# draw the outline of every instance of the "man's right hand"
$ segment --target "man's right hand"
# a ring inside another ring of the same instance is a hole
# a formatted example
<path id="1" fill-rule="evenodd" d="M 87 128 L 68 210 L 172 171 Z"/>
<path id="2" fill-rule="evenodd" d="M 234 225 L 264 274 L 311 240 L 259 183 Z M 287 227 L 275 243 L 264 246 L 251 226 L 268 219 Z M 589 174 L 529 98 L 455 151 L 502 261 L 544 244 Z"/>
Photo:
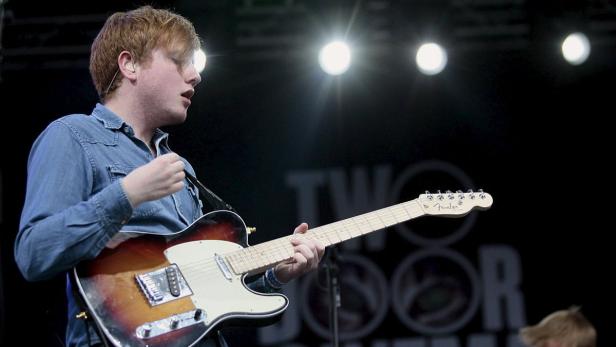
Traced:
<path id="1" fill-rule="evenodd" d="M 185 166 L 179 155 L 175 153 L 169 153 L 157 157 L 150 162 L 134 170 L 121 180 L 121 185 L 125 192 L 132 207 L 135 208 L 145 201 L 149 201 L 156 200 L 179 191 L 184 187 L 184 181 L 185 175 L 184 171 Z"/>

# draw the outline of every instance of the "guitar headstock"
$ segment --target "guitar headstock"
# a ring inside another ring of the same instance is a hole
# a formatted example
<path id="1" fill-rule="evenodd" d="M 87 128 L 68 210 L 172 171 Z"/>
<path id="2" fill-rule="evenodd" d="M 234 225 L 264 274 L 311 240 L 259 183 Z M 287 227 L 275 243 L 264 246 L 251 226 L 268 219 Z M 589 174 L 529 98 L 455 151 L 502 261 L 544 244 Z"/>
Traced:
<path id="1" fill-rule="evenodd" d="M 448 191 L 442 194 L 439 190 L 437 193 L 431 193 L 427 191 L 419 196 L 418 203 L 427 215 L 437 215 L 453 217 L 463 216 L 474 210 L 485 210 L 491 207 L 493 200 L 492 196 L 481 189 L 475 193 L 471 190 L 465 193 L 461 191 L 454 192 Z"/>

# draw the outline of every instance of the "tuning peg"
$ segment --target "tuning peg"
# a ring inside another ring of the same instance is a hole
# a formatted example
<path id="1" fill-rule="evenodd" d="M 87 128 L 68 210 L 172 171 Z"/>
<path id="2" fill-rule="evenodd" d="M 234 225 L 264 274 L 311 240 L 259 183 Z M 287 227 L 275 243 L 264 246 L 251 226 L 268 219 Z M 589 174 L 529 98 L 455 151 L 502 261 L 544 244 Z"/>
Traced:
<path id="1" fill-rule="evenodd" d="M 468 192 L 470 199 L 475 199 L 475 195 L 473 190 L 471 189 L 469 189 Z"/>
<path id="2" fill-rule="evenodd" d="M 437 197 L 439 200 L 443 200 L 444 199 L 443 195 L 440 190 L 437 190 Z"/>
<path id="3" fill-rule="evenodd" d="M 433 197 L 431 193 L 427 190 L 426 189 L 425 193 L 427 196 L 428 200 L 433 200 Z"/>

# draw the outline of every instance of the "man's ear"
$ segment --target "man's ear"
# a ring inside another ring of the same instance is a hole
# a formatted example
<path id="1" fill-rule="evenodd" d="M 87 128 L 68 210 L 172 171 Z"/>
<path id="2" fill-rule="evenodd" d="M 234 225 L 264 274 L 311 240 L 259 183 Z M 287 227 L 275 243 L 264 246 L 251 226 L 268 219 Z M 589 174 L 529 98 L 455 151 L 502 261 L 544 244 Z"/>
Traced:
<path id="1" fill-rule="evenodd" d="M 132 80 L 136 77 L 135 75 L 136 69 L 134 56 L 130 52 L 126 51 L 122 51 L 118 56 L 118 63 L 119 69 L 123 76 L 128 79 Z"/>

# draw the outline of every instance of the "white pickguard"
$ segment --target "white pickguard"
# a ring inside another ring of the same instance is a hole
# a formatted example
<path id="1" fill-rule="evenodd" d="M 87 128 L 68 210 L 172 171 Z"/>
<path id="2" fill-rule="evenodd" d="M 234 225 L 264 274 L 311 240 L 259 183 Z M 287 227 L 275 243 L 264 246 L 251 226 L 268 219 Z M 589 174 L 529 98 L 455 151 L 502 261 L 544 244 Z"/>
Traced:
<path id="1" fill-rule="evenodd" d="M 242 275 L 236 275 L 231 271 L 232 279 L 228 280 L 220 270 L 214 259 L 215 253 L 220 255 L 243 248 L 238 244 L 232 242 L 217 240 L 203 240 L 187 242 L 169 248 L 164 252 L 168 262 L 177 264 L 193 293 L 191 298 L 196 308 L 201 308 L 206 314 L 204 322 L 207 326 L 224 316 L 249 317 L 262 318 L 279 313 L 287 307 L 288 301 L 285 296 L 277 294 L 263 294 L 254 292 L 243 286 Z"/>

